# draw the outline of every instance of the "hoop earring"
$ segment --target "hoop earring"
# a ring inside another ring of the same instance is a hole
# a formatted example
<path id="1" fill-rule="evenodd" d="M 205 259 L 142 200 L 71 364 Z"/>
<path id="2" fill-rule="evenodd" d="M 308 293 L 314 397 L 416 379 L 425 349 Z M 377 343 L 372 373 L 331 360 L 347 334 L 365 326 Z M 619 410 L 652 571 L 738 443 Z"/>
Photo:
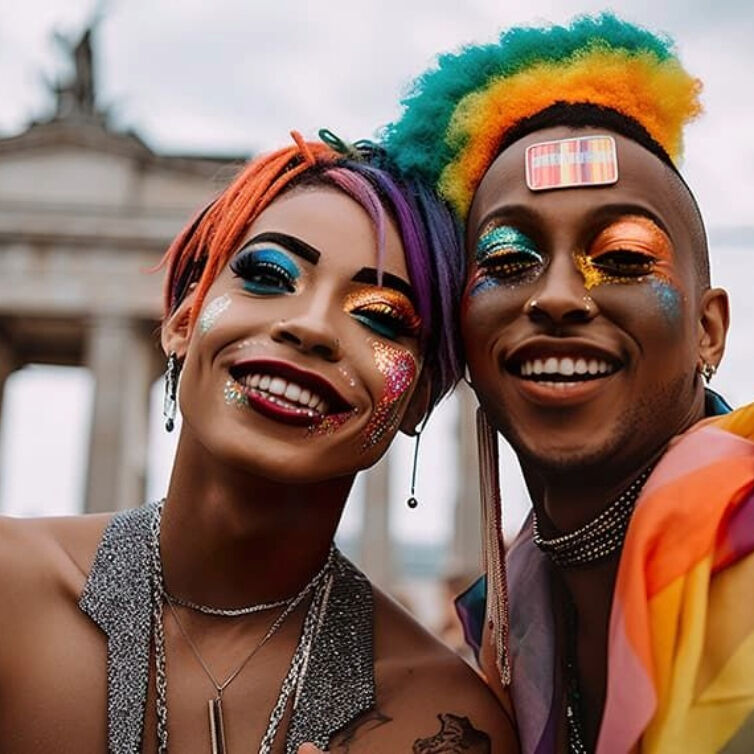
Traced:
<path id="1" fill-rule="evenodd" d="M 509 604 L 504 543 L 502 527 L 502 510 L 500 489 L 498 441 L 497 432 L 480 406 L 477 410 L 477 437 L 479 457 L 479 476 L 482 513 L 482 525 L 483 559 L 487 582 L 486 609 L 486 622 L 491 631 L 497 669 L 504 687 L 511 684 L 511 674 L 509 644 Z"/>
<path id="2" fill-rule="evenodd" d="M 705 361 L 698 369 L 706 384 L 710 383 L 712 378 L 715 374 L 717 370 L 716 366 L 710 363 Z"/>
<path id="3" fill-rule="evenodd" d="M 416 509 L 419 503 L 415 495 L 415 488 L 418 463 L 419 446 L 421 437 L 424 427 L 422 426 L 417 432 L 415 438 L 415 442 L 412 465 L 410 489 L 410 495 L 406 502 L 409 509 Z"/>
<path id="4" fill-rule="evenodd" d="M 172 432 L 175 425 L 175 419 L 177 407 L 177 393 L 178 379 L 181 367 L 176 352 L 171 352 L 168 357 L 165 375 L 165 385 L 163 405 L 163 416 L 165 420 L 165 431 Z"/>

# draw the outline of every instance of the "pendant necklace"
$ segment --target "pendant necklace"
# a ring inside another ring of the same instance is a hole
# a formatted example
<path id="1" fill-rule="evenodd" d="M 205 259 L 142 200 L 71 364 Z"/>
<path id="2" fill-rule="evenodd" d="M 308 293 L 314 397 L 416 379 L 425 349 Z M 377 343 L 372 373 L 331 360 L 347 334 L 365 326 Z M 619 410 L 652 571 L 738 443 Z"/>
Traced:
<path id="1" fill-rule="evenodd" d="M 297 686 L 299 691 L 315 635 L 324 615 L 331 583 L 335 549 L 333 545 L 324 565 L 294 598 L 275 603 L 236 609 L 209 608 L 190 602 L 185 606 L 205 614 L 229 617 L 249 614 L 280 605 L 286 605 L 258 642 L 224 681 L 218 682 L 179 618 L 175 605 L 182 604 L 168 594 L 164 587 L 159 542 L 162 502 L 157 506 L 152 524 L 153 600 L 153 627 L 155 651 L 157 703 L 157 727 L 158 753 L 166 754 L 168 738 L 167 721 L 167 682 L 163 606 L 163 599 L 167 604 L 181 633 L 201 667 L 215 689 L 215 696 L 207 702 L 212 754 L 227 754 L 227 749 L 222 704 L 223 693 L 238 676 L 254 656 L 274 635 L 290 615 L 310 594 L 314 593 L 306 615 L 300 639 L 292 658 L 277 701 L 271 713 L 267 729 L 260 745 L 259 754 L 267 754 L 270 750 L 291 693 Z"/>

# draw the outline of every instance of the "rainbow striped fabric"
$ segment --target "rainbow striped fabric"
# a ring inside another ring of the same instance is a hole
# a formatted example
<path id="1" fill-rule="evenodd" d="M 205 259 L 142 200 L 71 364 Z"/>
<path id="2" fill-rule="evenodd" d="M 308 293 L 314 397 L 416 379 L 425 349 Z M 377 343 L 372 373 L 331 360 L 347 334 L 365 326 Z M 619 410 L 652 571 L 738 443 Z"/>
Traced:
<path id="1" fill-rule="evenodd" d="M 648 480 L 633 516 L 619 566 L 609 634 L 607 696 L 596 754 L 638 753 L 645 754 L 751 754 L 754 750 L 754 404 L 728 414 L 706 419 L 675 440 Z M 563 682 L 555 656 L 549 561 L 532 543 L 530 522 L 508 552 L 512 681 L 511 691 L 524 754 L 551 754 L 555 749 L 563 708 Z M 479 581 L 458 603 L 470 643 L 478 645 L 484 597 L 483 584 Z"/>

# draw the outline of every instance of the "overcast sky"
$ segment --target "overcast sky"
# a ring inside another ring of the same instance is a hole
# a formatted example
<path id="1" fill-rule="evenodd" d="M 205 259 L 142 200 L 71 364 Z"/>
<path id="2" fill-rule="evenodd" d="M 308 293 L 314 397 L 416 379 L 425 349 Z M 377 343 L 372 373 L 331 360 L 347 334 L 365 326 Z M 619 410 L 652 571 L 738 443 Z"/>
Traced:
<path id="1" fill-rule="evenodd" d="M 118 127 L 134 129 L 156 151 L 245 154 L 278 146 L 293 127 L 311 136 L 324 125 L 351 139 L 374 135 L 375 129 L 397 115 L 399 98 L 411 78 L 432 62 L 435 54 L 466 42 L 492 40 L 501 28 L 519 22 L 564 21 L 575 13 L 602 10 L 606 4 L 589 0 L 498 2 L 491 0 L 371 0 L 329 0 L 322 2 L 215 0 L 115 0 L 99 4 L 103 10 L 95 46 L 100 101 L 109 104 Z M 743 345 L 754 321 L 751 305 L 754 245 L 752 210 L 754 193 L 754 143 L 751 136 L 754 117 L 754 4 L 749 0 L 635 0 L 612 3 L 611 7 L 628 19 L 674 35 L 687 68 L 703 80 L 706 114 L 688 129 L 684 171 L 702 206 L 713 241 L 713 267 L 734 290 L 734 314 L 741 315 L 732 340 L 739 357 L 721 376 L 721 384 L 743 401 L 747 389 L 741 372 L 746 366 Z M 66 60 L 51 37 L 54 29 L 75 39 L 96 10 L 93 0 L 0 0 L 0 136 L 22 131 L 32 118 L 48 114 L 52 99 L 43 81 L 67 76 Z M 6 414 L 3 457 L 6 472 L 19 443 L 7 430 L 12 418 Z M 82 396 L 88 391 L 86 375 L 70 379 Z M 19 404 L 11 407 L 17 422 L 29 423 Z M 0 503 L 10 500 L 6 473 Z M 62 424 L 87 423 L 80 419 L 56 419 Z M 70 453 L 83 442 L 68 442 Z"/>

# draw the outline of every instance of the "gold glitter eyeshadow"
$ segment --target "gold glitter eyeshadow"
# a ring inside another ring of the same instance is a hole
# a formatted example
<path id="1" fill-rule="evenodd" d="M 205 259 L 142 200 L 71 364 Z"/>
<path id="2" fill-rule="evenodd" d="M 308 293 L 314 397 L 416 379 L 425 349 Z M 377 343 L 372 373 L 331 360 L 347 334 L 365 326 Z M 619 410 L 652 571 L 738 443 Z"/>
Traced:
<path id="1" fill-rule="evenodd" d="M 421 319 L 407 297 L 399 292 L 389 288 L 378 288 L 370 287 L 349 293 L 344 302 L 344 311 L 349 314 L 358 313 L 367 314 L 371 313 L 388 318 L 393 318 L 398 326 L 408 334 L 414 336 L 418 334 L 421 326 Z"/>
<path id="2" fill-rule="evenodd" d="M 607 284 L 640 282 L 648 275 L 658 275 L 668 280 L 672 278 L 673 245 L 667 235 L 648 217 L 631 215 L 616 221 L 603 230 L 592 243 L 588 252 L 579 251 L 574 254 L 575 262 L 584 280 L 585 287 L 589 290 L 598 285 Z M 631 253 L 637 254 L 637 260 L 633 262 L 614 263 L 612 271 L 606 261 L 601 264 L 600 260 L 612 254 Z M 640 256 L 646 257 L 645 261 L 641 261 Z"/>

